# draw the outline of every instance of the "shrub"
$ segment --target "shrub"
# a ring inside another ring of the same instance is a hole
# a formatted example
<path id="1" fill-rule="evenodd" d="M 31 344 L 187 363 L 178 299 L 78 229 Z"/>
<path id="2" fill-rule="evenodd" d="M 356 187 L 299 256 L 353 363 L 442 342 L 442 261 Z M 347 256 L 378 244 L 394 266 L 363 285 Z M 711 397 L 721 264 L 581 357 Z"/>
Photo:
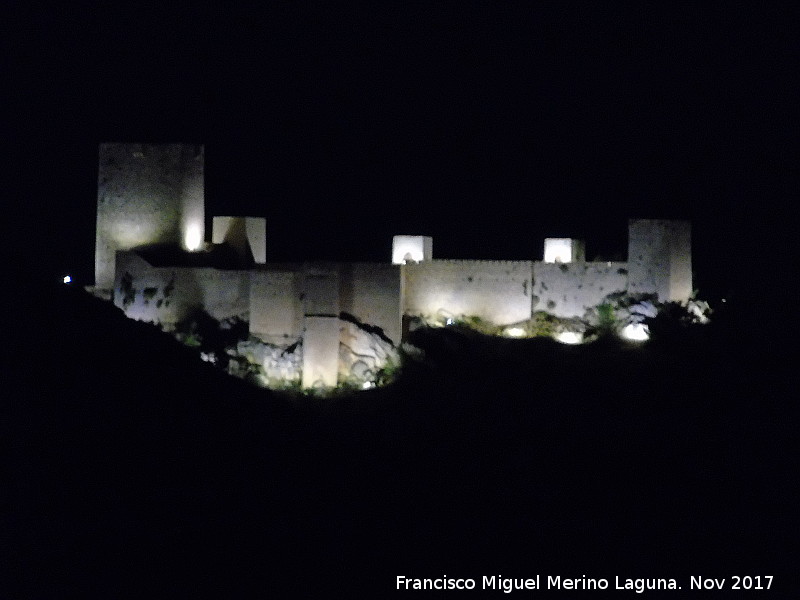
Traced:
<path id="1" fill-rule="evenodd" d="M 557 317 L 545 311 L 536 311 L 533 315 L 528 324 L 528 334 L 531 336 L 536 336 L 553 337 L 560 331 L 560 319 Z"/>
<path id="2" fill-rule="evenodd" d="M 588 311 L 586 317 L 587 326 L 585 335 L 587 339 L 606 338 L 610 338 L 616 336 L 623 324 L 618 317 L 614 305 L 610 303 L 605 302 Z"/>
<path id="3" fill-rule="evenodd" d="M 652 341 L 670 343 L 682 340 L 702 330 L 704 326 L 697 316 L 686 306 L 678 302 L 666 302 L 655 316 L 643 319 L 649 330 Z"/>
<path id="4" fill-rule="evenodd" d="M 182 321 L 176 324 L 175 331 L 176 337 L 185 344 L 199 349 L 201 353 L 215 355 L 220 362 L 221 367 L 226 368 L 229 359 L 226 349 L 235 345 L 240 340 L 247 339 L 247 323 L 236 318 L 220 322 L 201 309 L 197 309 Z"/>
<path id="5" fill-rule="evenodd" d="M 462 316 L 455 319 L 454 325 L 455 324 L 483 334 L 492 336 L 501 334 L 501 328 L 493 323 L 478 316 Z"/>

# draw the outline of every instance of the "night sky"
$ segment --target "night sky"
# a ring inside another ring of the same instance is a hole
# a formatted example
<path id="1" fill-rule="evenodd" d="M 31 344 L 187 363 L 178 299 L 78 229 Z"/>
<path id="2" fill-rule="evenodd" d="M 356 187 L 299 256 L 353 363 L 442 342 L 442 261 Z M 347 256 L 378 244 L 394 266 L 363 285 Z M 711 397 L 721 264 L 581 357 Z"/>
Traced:
<path id="1" fill-rule="evenodd" d="M 587 242 L 587 258 L 624 258 L 628 217 L 682 218 L 693 220 L 695 285 L 708 295 L 734 293 L 742 270 L 787 251 L 793 235 L 783 224 L 792 220 L 798 195 L 800 77 L 797 8 L 779 4 L 739 6 L 732 3 L 671 6 L 644 2 L 584 4 L 558 2 L 514 8 L 460 2 L 444 8 L 355 4 L 254 10 L 189 6 L 179 8 L 103 5 L 84 10 L 17 12 L 9 22 L 11 137 L 15 149 L 9 203 L 19 207 L 20 239 L 45 239 L 45 246 L 31 255 L 40 273 L 55 277 L 71 271 L 82 284 L 92 282 L 98 142 L 200 142 L 206 145 L 206 213 L 266 216 L 268 260 L 388 260 L 393 234 L 431 234 L 436 258 L 540 259 L 544 236 L 583 237 Z"/>

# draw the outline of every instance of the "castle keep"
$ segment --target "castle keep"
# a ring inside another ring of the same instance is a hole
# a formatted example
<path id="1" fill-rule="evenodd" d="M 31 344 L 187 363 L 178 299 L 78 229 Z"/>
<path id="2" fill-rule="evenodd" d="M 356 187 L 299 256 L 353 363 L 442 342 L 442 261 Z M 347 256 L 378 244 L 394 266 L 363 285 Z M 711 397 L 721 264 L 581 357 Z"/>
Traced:
<path id="1" fill-rule="evenodd" d="M 387 263 L 269 263 L 266 254 L 266 221 L 261 217 L 213 216 L 211 243 L 204 242 L 204 147 L 178 144 L 101 144 L 100 148 L 95 265 L 96 291 L 110 295 L 127 316 L 171 327 L 199 309 L 220 321 L 236 318 L 248 321 L 251 337 L 262 342 L 258 361 L 269 361 L 275 373 L 300 378 L 304 387 L 331 387 L 355 375 L 367 381 L 380 366 L 381 355 L 401 343 L 409 323 L 418 320 L 433 323 L 476 317 L 500 327 L 512 328 L 540 311 L 562 318 L 582 318 L 612 294 L 654 294 L 661 301 L 688 302 L 692 289 L 690 231 L 689 222 L 643 219 L 629 221 L 628 261 L 586 261 L 583 241 L 563 238 L 546 238 L 541 261 L 435 260 L 430 236 L 395 235 Z M 284 358 L 301 346 L 303 356 L 290 365 Z M 363 350 L 365 336 L 378 341 L 379 350 Z"/>

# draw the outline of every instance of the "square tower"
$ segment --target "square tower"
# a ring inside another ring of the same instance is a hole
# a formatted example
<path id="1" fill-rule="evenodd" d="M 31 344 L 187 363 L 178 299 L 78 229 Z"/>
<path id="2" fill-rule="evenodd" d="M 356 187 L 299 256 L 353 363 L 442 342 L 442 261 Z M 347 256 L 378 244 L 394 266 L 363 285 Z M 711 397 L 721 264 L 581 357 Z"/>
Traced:
<path id="1" fill-rule="evenodd" d="M 546 238 L 544 242 L 544 263 L 562 263 L 581 262 L 585 261 L 585 246 L 584 241 L 570 238 Z"/>
<path id="2" fill-rule="evenodd" d="M 432 237 L 424 236 L 397 235 L 393 237 L 392 254 L 392 264 L 413 264 L 432 260 Z"/>
<path id="3" fill-rule="evenodd" d="M 176 244 L 187 250 L 197 249 L 204 237 L 204 149 L 202 145 L 166 144 L 104 143 L 99 146 L 98 190 L 95 265 L 95 286 L 100 289 L 112 289 L 114 280 L 115 254 L 117 250 L 127 250 L 140 246 L 155 244 Z"/>
<path id="4" fill-rule="evenodd" d="M 629 280 L 628 293 L 653 293 L 658 295 L 658 300 L 662 302 L 673 301 L 685 302 L 689 300 L 692 290 L 691 245 L 690 221 L 641 219 L 630 219 L 629 224 L 628 263 Z"/>
<path id="5" fill-rule="evenodd" d="M 244 264 L 266 264 L 266 230 L 265 219 L 261 217 L 240 217 L 214 216 L 212 222 L 212 244 L 228 243 L 235 251 Z"/>

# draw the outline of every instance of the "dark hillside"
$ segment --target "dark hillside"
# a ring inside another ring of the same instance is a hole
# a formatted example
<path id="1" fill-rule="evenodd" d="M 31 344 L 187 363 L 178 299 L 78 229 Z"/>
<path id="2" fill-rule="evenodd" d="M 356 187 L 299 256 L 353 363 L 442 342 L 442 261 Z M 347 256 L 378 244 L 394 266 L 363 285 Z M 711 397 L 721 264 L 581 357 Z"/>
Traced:
<path id="1" fill-rule="evenodd" d="M 415 343 L 427 352 L 424 363 L 411 363 L 395 386 L 350 397 L 292 400 L 226 377 L 151 326 L 126 320 L 117 310 L 75 289 L 30 284 L 27 290 L 39 309 L 18 320 L 8 345 L 6 414 L 10 415 L 11 465 L 12 584 L 20 593 L 9 597 L 150 597 L 154 595 L 236 597 L 242 588 L 264 595 L 298 595 L 308 588 L 380 597 L 394 589 L 395 576 L 433 577 L 534 576 L 538 573 L 577 577 L 674 577 L 688 586 L 688 576 L 774 575 L 777 589 L 793 589 L 786 576 L 797 555 L 795 479 L 797 414 L 788 362 L 731 312 L 698 335 L 679 333 L 643 347 L 601 342 L 576 348 L 547 341 L 491 339 L 453 328 L 416 333 Z"/>

